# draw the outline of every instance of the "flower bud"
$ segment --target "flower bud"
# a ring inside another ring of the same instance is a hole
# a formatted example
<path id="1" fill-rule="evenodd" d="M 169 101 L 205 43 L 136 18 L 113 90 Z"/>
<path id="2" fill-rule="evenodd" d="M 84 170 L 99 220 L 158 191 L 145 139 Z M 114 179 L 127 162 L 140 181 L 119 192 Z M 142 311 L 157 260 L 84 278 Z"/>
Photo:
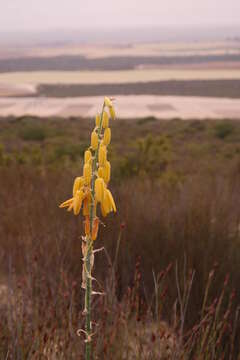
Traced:
<path id="1" fill-rule="evenodd" d="M 98 158 L 99 164 L 100 166 L 104 166 L 106 162 L 107 158 L 107 152 L 106 147 L 105 145 L 101 145 L 99 149 Z"/>
<path id="2" fill-rule="evenodd" d="M 98 176 L 101 178 L 103 178 L 104 174 L 104 169 L 101 165 L 98 169 Z"/>
<path id="3" fill-rule="evenodd" d="M 85 163 L 87 164 L 84 164 L 83 170 L 83 174 L 84 180 L 86 185 L 89 185 L 91 180 L 92 173 L 92 169 L 90 164 L 89 163 Z"/>
<path id="4" fill-rule="evenodd" d="M 84 178 L 82 177 L 79 177 L 75 178 L 75 179 L 73 187 L 73 197 L 76 193 L 78 189 L 79 191 L 80 189 L 84 184 Z"/>
<path id="5" fill-rule="evenodd" d="M 78 190 L 75 195 L 73 201 L 73 209 L 74 215 L 78 215 L 80 211 L 82 205 L 83 195 L 84 195 L 82 190 Z"/>
<path id="6" fill-rule="evenodd" d="M 99 222 L 99 218 L 97 217 L 95 217 L 93 222 L 92 233 L 92 239 L 93 241 L 96 240 L 98 234 Z"/>
<path id="7" fill-rule="evenodd" d="M 90 150 L 86 150 L 84 154 L 84 162 L 87 163 L 92 159 L 92 155 Z"/>
<path id="8" fill-rule="evenodd" d="M 85 233 L 88 237 L 90 234 L 90 223 L 89 216 L 86 216 L 84 223 L 85 231 Z"/>
<path id="9" fill-rule="evenodd" d="M 116 116 L 114 107 L 112 106 L 110 107 L 109 108 L 110 115 L 113 121 L 114 119 L 115 121 Z"/>
<path id="10" fill-rule="evenodd" d="M 98 136 L 96 132 L 94 130 L 91 135 L 91 146 L 93 150 L 96 150 L 98 146 Z"/>
<path id="11" fill-rule="evenodd" d="M 84 198 L 83 203 L 83 216 L 88 216 L 90 212 L 90 201 L 89 196 L 88 196 Z"/>
<path id="12" fill-rule="evenodd" d="M 102 126 L 105 130 L 109 125 L 109 117 L 107 112 L 105 111 L 104 110 L 102 117 Z"/>
<path id="13" fill-rule="evenodd" d="M 106 128 L 104 132 L 104 134 L 103 141 L 104 145 L 108 146 L 110 144 L 111 138 L 111 130 L 110 128 Z"/>
<path id="14" fill-rule="evenodd" d="M 112 102 L 109 97 L 105 97 L 104 100 L 104 105 L 108 107 L 112 107 Z"/>
<path id="15" fill-rule="evenodd" d="M 103 168 L 103 178 L 106 184 L 110 181 L 111 171 L 111 165 L 109 161 L 106 161 L 106 163 L 104 167 Z"/>
<path id="16" fill-rule="evenodd" d="M 99 114 L 97 114 L 95 120 L 96 127 L 99 127 L 100 125 L 101 118 Z"/>
<path id="17" fill-rule="evenodd" d="M 97 178 L 95 181 L 95 197 L 98 202 L 102 202 L 103 201 L 104 191 L 104 183 L 102 178 Z"/>

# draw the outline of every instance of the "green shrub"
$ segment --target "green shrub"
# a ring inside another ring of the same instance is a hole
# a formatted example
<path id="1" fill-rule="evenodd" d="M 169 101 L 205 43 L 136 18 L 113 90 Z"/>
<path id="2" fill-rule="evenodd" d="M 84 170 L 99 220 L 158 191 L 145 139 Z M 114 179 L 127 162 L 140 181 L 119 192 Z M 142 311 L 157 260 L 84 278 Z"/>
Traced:
<path id="1" fill-rule="evenodd" d="M 216 124 L 214 129 L 215 131 L 215 136 L 220 139 L 224 139 L 228 136 L 232 134 L 234 130 L 234 126 L 233 125 L 231 122 L 221 122 L 217 124 Z"/>
<path id="2" fill-rule="evenodd" d="M 43 141 L 47 137 L 47 133 L 45 128 L 43 126 L 35 125 L 26 125 L 20 130 L 19 134 L 20 138 L 26 141 Z"/>

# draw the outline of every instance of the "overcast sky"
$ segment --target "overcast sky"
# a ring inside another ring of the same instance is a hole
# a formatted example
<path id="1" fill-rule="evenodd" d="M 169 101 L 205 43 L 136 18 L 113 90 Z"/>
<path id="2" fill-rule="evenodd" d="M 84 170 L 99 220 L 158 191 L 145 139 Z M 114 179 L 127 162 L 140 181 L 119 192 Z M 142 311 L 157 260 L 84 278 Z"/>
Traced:
<path id="1" fill-rule="evenodd" d="M 103 27 L 107 28 L 114 27 L 135 27 L 149 25 L 157 26 L 166 25 L 185 25 L 189 24 L 204 25 L 240 25 L 240 0 L 118 0 L 29 0 L 1 0 L 0 11 L 0 31 L 8 30 L 35 30 L 65 28 L 65 29 L 90 28 Z"/>

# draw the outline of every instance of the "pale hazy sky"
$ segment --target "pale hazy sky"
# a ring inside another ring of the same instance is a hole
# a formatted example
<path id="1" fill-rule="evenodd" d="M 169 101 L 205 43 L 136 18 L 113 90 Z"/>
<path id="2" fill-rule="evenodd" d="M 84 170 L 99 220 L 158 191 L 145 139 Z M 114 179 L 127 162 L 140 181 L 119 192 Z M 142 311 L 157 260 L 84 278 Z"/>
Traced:
<path id="1" fill-rule="evenodd" d="M 67 29 L 104 27 L 108 28 L 113 27 L 131 27 L 149 25 L 157 26 L 166 25 L 184 25 L 188 24 L 205 25 L 240 25 L 240 0 L 83 0 L 0 0 L 0 32 L 6 30 L 35 30 L 63 28 Z"/>

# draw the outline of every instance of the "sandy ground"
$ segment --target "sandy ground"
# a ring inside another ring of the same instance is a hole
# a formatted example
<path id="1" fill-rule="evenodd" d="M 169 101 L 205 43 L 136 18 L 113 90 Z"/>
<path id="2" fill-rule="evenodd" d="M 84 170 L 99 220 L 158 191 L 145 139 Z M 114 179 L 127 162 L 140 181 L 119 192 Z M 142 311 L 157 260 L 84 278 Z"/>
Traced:
<path id="1" fill-rule="evenodd" d="M 140 96 L 118 96 L 115 103 L 117 113 L 119 118 L 140 118 L 150 116 L 154 116 L 160 119 L 183 118 L 183 119 L 226 118 L 240 119 L 240 99 L 235 99 L 194 97 L 152 96 L 138 95 Z M 93 117 L 101 106 L 103 97 L 100 97 L 64 98 L 63 99 L 55 98 L 0 98 L 0 116 L 7 116 L 12 115 L 16 116 L 29 115 L 33 115 L 45 117 L 54 116 L 64 117 L 71 116 Z"/>
<path id="2" fill-rule="evenodd" d="M 214 69 L 141 69 L 131 70 L 109 71 L 46 71 L 22 72 L 4 73 L 0 74 L 0 84 L 18 85 L 55 84 L 97 84 L 101 83 L 105 84 L 112 83 L 122 83 L 145 82 L 167 80 L 197 80 L 240 79 L 240 69 Z"/>
<path id="3" fill-rule="evenodd" d="M 36 93 L 36 86 L 33 84 L 18 84 L 0 83 L 0 97 L 15 96 L 30 95 Z"/>

